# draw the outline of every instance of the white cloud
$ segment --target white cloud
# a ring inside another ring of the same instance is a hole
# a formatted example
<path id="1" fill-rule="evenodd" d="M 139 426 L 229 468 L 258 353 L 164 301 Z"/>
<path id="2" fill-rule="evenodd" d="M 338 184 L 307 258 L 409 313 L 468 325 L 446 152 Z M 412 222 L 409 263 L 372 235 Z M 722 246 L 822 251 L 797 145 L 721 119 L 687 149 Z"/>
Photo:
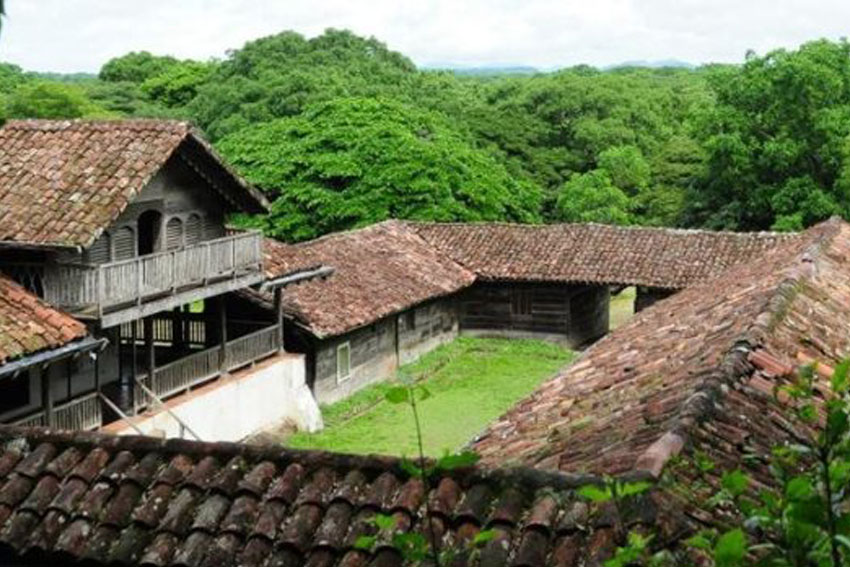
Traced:
<path id="1" fill-rule="evenodd" d="M 821 37 L 837 38 L 846 33 L 845 23 L 850 20 L 850 3 L 834 0 L 328 0 L 16 0 L 7 0 L 8 15 L 0 37 L 0 59 L 17 63 L 27 69 L 63 71 L 96 71 L 108 58 L 136 49 L 202 59 L 224 56 L 226 50 L 240 47 L 247 40 L 289 29 L 314 37 L 327 27 L 348 28 L 361 35 L 373 35 L 422 64 L 453 62 L 470 65 L 503 64 L 527 64 L 545 68 L 583 63 L 602 65 L 628 60 L 676 58 L 693 62 L 740 61 L 748 48 L 761 52 L 778 47 L 793 47 L 805 41 Z"/>

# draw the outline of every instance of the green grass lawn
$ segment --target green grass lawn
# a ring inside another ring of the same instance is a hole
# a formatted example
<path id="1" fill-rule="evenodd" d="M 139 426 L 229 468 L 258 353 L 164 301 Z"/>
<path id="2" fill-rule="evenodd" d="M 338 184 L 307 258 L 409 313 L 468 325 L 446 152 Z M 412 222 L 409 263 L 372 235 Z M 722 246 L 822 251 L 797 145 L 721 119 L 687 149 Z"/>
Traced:
<path id="1" fill-rule="evenodd" d="M 617 296 L 612 296 L 610 304 L 610 321 L 609 326 L 611 330 L 618 328 L 632 317 L 634 313 L 634 303 L 636 292 L 635 287 L 629 287 L 620 292 Z"/>
<path id="2" fill-rule="evenodd" d="M 572 360 L 574 354 L 565 348 L 546 342 L 529 340 L 483 339 L 462 337 L 433 351 L 401 370 L 408 376 L 421 376 L 432 396 L 418 404 L 426 454 L 436 456 L 457 451 L 490 422 L 532 391 L 545 379 Z M 383 383 L 362 390 L 346 400 L 322 408 L 326 429 L 316 434 L 297 433 L 284 442 L 289 447 L 322 449 L 353 453 L 376 453 L 414 457 L 416 453 L 415 426 L 409 405 L 384 402 L 384 394 L 394 383 Z"/>

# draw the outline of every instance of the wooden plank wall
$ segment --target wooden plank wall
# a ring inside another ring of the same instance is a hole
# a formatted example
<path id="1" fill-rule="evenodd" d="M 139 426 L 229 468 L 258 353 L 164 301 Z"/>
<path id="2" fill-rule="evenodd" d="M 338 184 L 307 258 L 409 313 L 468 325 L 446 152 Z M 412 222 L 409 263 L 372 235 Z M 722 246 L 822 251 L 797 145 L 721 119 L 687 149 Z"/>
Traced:
<path id="1" fill-rule="evenodd" d="M 561 336 L 571 344 L 578 345 L 603 335 L 608 331 L 609 290 L 607 286 L 587 286 L 564 284 L 497 282 L 480 282 L 460 294 L 459 307 L 461 331 L 486 331 L 507 336 L 528 335 Z"/>

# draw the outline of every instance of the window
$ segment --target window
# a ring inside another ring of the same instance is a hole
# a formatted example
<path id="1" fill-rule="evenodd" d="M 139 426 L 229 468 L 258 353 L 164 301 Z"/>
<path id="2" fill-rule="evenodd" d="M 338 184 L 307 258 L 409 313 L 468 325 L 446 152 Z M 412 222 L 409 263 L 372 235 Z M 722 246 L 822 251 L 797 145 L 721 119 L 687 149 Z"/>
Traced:
<path id="1" fill-rule="evenodd" d="M 529 290 L 518 289 L 520 290 L 514 290 L 512 294 L 511 311 L 512 315 L 532 315 L 532 292 Z"/>
<path id="2" fill-rule="evenodd" d="M 350 378 L 350 374 L 351 370 L 350 365 L 350 342 L 345 342 L 337 347 L 337 382 L 342 382 Z"/>
<path id="3" fill-rule="evenodd" d="M 414 330 L 416 326 L 416 313 L 414 308 L 405 313 L 405 326 L 406 330 Z"/>
<path id="4" fill-rule="evenodd" d="M 132 258 L 136 255 L 136 235 L 134 229 L 128 226 L 124 226 L 117 229 L 114 234 L 112 239 L 113 243 L 113 255 L 114 260 L 124 260 Z"/>
<path id="5" fill-rule="evenodd" d="M 105 232 L 85 253 L 85 262 L 93 264 L 102 264 L 110 261 L 111 251 L 111 240 L 109 232 Z"/>
<path id="6" fill-rule="evenodd" d="M 166 250 L 173 250 L 183 247 L 183 223 L 181 219 L 177 217 L 171 217 L 166 224 Z"/>
<path id="7" fill-rule="evenodd" d="M 188 218 L 186 222 L 185 233 L 186 231 L 186 245 L 189 246 L 195 245 L 199 243 L 203 240 L 203 221 L 200 215 L 193 213 Z"/>

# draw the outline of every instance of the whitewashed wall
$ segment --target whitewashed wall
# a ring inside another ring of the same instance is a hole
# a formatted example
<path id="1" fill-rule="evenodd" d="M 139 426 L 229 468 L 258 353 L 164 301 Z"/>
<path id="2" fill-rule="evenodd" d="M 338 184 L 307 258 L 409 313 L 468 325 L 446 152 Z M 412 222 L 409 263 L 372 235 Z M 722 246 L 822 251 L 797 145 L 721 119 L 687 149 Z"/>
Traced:
<path id="1" fill-rule="evenodd" d="M 236 376 L 224 379 L 189 394 L 168 401 L 169 408 L 205 441 L 238 441 L 263 428 L 287 419 L 292 421 L 300 430 L 316 431 L 322 428 L 322 421 L 319 409 L 305 381 L 303 355 L 287 353 L 263 362 L 253 369 L 240 371 Z M 180 437 L 180 424 L 165 411 L 161 410 L 151 415 L 145 414 L 136 418 L 136 425 L 143 433 L 157 436 Z M 115 431 L 120 434 L 132 434 L 137 432 L 128 425 Z M 192 439 L 188 433 L 183 437 Z"/>

